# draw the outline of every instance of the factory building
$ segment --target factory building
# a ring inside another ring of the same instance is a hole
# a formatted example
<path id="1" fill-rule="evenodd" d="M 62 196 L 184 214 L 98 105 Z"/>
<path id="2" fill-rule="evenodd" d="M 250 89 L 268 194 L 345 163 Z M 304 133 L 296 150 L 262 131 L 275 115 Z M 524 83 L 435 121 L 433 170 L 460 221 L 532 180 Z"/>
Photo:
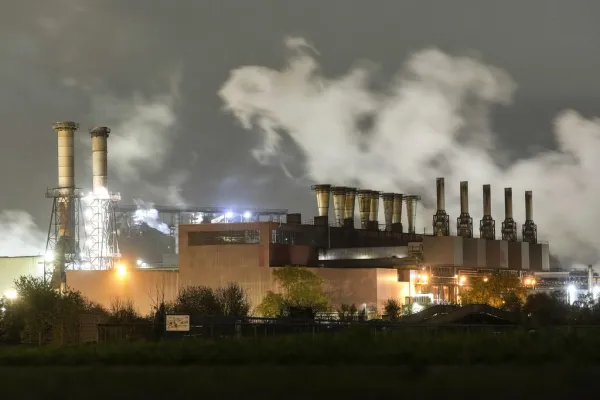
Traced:
<path id="1" fill-rule="evenodd" d="M 132 268 L 128 276 L 118 278 L 103 270 L 104 278 L 93 277 L 98 273 L 91 271 L 67 271 L 69 286 L 81 291 L 93 300 L 105 304 L 115 297 L 131 297 L 141 310 L 149 309 L 160 292 L 166 301 L 173 300 L 181 287 L 196 285 L 218 287 L 235 281 L 246 289 L 254 307 L 259 303 L 268 290 L 278 290 L 273 281 L 272 271 L 276 268 L 299 266 L 308 268 L 323 278 L 334 305 L 355 304 L 374 312 L 381 312 L 385 301 L 392 297 L 404 303 L 419 302 L 457 302 L 461 286 L 468 286 L 468 278 L 499 272 L 521 276 L 549 270 L 549 246 L 537 241 L 537 230 L 531 218 L 532 198 L 530 191 L 525 196 L 528 221 L 523 228 L 522 241 L 517 240 L 516 225 L 512 219 L 512 190 L 505 189 L 505 219 L 502 225 L 501 239 L 496 239 L 495 222 L 491 216 L 490 186 L 483 185 L 484 214 L 480 223 L 479 237 L 474 237 L 472 220 L 468 212 L 468 184 L 461 182 L 461 213 L 457 221 L 457 236 L 451 236 L 444 201 L 444 180 L 437 179 L 437 210 L 433 218 L 433 235 L 416 234 L 416 212 L 419 196 L 377 192 L 319 185 L 313 187 L 317 195 L 318 214 L 310 224 L 303 224 L 300 214 L 287 214 L 276 222 L 254 218 L 227 218 L 226 211 L 220 220 L 177 225 L 178 269 Z M 385 226 L 379 226 L 379 201 L 383 202 Z M 334 219 L 329 219 L 330 197 L 333 197 Z M 89 289 L 99 283 L 106 281 L 103 291 Z M 355 204 L 358 204 L 359 221 L 355 221 Z M 407 229 L 403 229 L 404 218 Z"/>

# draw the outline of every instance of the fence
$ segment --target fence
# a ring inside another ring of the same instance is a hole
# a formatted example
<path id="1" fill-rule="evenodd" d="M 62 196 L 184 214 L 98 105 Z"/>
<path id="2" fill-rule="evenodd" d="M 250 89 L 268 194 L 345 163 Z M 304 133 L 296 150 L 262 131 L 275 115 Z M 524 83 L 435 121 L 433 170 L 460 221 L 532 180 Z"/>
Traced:
<path id="1" fill-rule="evenodd" d="M 100 342 L 111 342 L 129 340 L 148 340 L 162 338 L 169 340 L 204 339 L 241 338 L 254 338 L 301 334 L 309 335 L 337 334 L 350 329 L 361 329 L 370 331 L 373 335 L 384 335 L 395 332 L 424 335 L 436 335 L 444 333 L 479 334 L 499 334 L 508 332 L 523 331 L 530 329 L 519 325 L 495 325 L 455 324 L 433 325 L 383 321 L 344 321 L 324 319 L 318 320 L 292 319 L 248 318 L 239 319 L 231 318 L 191 317 L 189 332 L 165 332 L 164 326 L 157 326 L 150 323 L 122 324 L 103 324 L 98 326 L 99 330 L 98 338 Z M 545 327 L 544 330 L 563 334 L 569 331 L 594 331 L 600 334 L 600 325 L 596 326 L 567 326 Z"/>

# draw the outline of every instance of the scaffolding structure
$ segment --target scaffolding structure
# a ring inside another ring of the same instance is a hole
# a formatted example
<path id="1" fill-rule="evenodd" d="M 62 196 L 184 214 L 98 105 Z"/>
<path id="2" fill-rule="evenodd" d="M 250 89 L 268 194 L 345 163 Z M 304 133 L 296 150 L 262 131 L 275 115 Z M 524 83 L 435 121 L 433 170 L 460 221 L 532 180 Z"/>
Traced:
<path id="1" fill-rule="evenodd" d="M 59 188 L 48 189 L 45 196 L 53 201 L 46 245 L 46 255 L 44 265 L 44 281 L 50 284 L 53 288 L 63 290 L 66 285 L 66 269 L 77 269 L 81 267 L 82 260 L 80 234 L 80 216 L 82 211 L 81 204 L 82 193 L 81 189 L 71 188 L 67 190 Z"/>
<path id="2" fill-rule="evenodd" d="M 114 259 L 120 257 L 116 220 L 115 205 L 121 198 L 118 192 L 101 197 L 92 196 L 86 212 L 86 230 L 87 236 L 86 247 L 89 263 L 85 269 L 98 270 L 106 270 L 114 268 Z"/>

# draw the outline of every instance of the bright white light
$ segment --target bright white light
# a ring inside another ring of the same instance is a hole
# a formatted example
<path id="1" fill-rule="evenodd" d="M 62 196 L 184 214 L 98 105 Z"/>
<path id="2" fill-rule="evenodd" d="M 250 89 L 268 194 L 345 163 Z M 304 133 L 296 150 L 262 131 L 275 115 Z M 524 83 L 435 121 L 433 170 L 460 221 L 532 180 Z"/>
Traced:
<path id="1" fill-rule="evenodd" d="M 229 219 L 233 218 L 234 215 L 233 212 L 229 211 L 225 213 L 225 218 Z"/>
<path id="2" fill-rule="evenodd" d="M 243 215 L 244 219 L 248 219 L 247 220 L 251 218 L 252 214 L 250 211 L 245 211 Z"/>
<path id="3" fill-rule="evenodd" d="M 593 298 L 596 299 L 599 297 L 600 293 L 600 287 L 596 285 L 593 288 L 592 292 L 593 294 Z"/>
<path id="4" fill-rule="evenodd" d="M 12 300 L 17 298 L 18 294 L 16 290 L 12 289 L 5 291 L 4 293 L 4 297 L 5 297 Z"/>
<path id="5" fill-rule="evenodd" d="M 575 302 L 576 298 L 576 289 L 575 285 L 571 284 L 569 284 L 567 288 L 568 294 L 568 300 L 569 304 L 573 304 Z"/>
<path id="6" fill-rule="evenodd" d="M 1 313 L 2 312 L 5 312 L 7 310 L 5 309 L 7 308 L 4 307 L 0 308 Z"/>
<path id="7" fill-rule="evenodd" d="M 143 268 L 148 268 L 148 264 L 144 262 L 141 264 L 142 269 Z"/>
<path id="8" fill-rule="evenodd" d="M 84 212 L 85 218 L 87 219 L 91 219 L 93 215 L 93 210 L 89 208 L 87 208 Z"/>
<path id="9" fill-rule="evenodd" d="M 49 262 L 54 260 L 54 252 L 50 250 L 48 250 L 45 255 L 44 258 L 46 262 Z"/>
<path id="10" fill-rule="evenodd" d="M 422 306 L 418 303 L 413 303 L 412 310 L 413 313 L 415 313 L 419 312 L 423 310 L 423 306 Z"/>
<path id="11" fill-rule="evenodd" d="M 139 266 L 143 264 L 143 261 L 140 259 L 139 258 L 136 262 L 137 265 Z"/>

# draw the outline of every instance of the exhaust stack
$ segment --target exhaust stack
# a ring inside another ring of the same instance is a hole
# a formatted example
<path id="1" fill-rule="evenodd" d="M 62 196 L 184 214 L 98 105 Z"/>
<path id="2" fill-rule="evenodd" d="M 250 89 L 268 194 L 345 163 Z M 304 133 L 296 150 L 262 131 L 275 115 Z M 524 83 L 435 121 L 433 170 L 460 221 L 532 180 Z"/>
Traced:
<path id="1" fill-rule="evenodd" d="M 408 234 L 415 234 L 416 216 L 417 202 L 420 198 L 419 196 L 411 195 L 409 196 L 405 196 L 404 198 L 406 201 L 407 218 L 408 226 Z"/>
<path id="2" fill-rule="evenodd" d="M 75 192 L 74 169 L 74 133 L 79 128 L 79 124 L 69 121 L 53 123 L 53 128 L 56 132 L 58 136 L 58 187 L 60 196 L 57 213 L 58 227 L 58 239 L 65 237 L 73 237 L 74 219 L 73 197 Z"/>
<path id="3" fill-rule="evenodd" d="M 367 229 L 369 225 L 369 221 L 371 206 L 372 197 L 371 195 L 371 191 L 367 190 L 359 190 L 357 193 L 358 199 L 359 211 L 360 217 L 361 229 Z"/>
<path id="4" fill-rule="evenodd" d="M 462 237 L 473 238 L 473 220 L 471 216 L 470 218 L 469 211 L 468 188 L 468 182 L 463 180 L 460 184 L 460 199 L 461 213 L 457 220 L 457 235 Z"/>
<path id="5" fill-rule="evenodd" d="M 325 184 L 320 185 L 316 185 L 311 188 L 316 192 L 318 212 L 319 217 L 327 217 L 328 215 L 330 199 L 331 185 Z"/>
<path id="6" fill-rule="evenodd" d="M 495 240 L 495 222 L 491 214 L 491 186 L 487 184 L 483 186 L 483 208 L 484 214 L 482 219 L 480 222 L 480 237 L 483 239 Z"/>
<path id="7" fill-rule="evenodd" d="M 393 210 L 392 227 L 392 231 L 402 233 L 403 229 L 402 224 L 402 210 L 403 194 L 393 194 Z"/>
<path id="8" fill-rule="evenodd" d="M 371 198 L 369 218 L 370 226 L 371 230 L 378 230 L 378 214 L 379 206 L 380 192 L 376 191 L 371 191 Z"/>
<path id="9" fill-rule="evenodd" d="M 355 201 L 357 189 L 355 188 L 346 188 L 345 201 L 345 209 L 344 222 L 344 226 L 351 228 L 354 228 Z"/>
<path id="10" fill-rule="evenodd" d="M 385 231 L 392 231 L 393 222 L 394 214 L 394 193 L 383 193 L 382 196 L 384 209 L 385 225 Z"/>
<path id="11" fill-rule="evenodd" d="M 537 243 L 537 227 L 533 220 L 532 191 L 525 191 L 525 198 L 526 220 L 522 228 L 523 241 L 535 244 Z"/>
<path id="12" fill-rule="evenodd" d="M 517 241 L 517 227 L 516 223 L 513 218 L 513 209 L 512 192 L 512 188 L 505 188 L 505 218 L 502 224 L 502 240 L 513 242 Z"/>
<path id="13" fill-rule="evenodd" d="M 104 127 L 96 127 L 90 130 L 90 134 L 92 139 L 92 163 L 93 183 L 92 190 L 94 194 L 98 194 L 107 190 L 107 175 L 108 171 L 107 160 L 107 140 L 111 131 L 108 127 Z"/>
<path id="14" fill-rule="evenodd" d="M 345 215 L 346 200 L 346 196 L 347 188 L 345 187 L 334 187 L 330 189 L 333 196 L 334 215 L 335 213 L 336 224 L 339 226 L 343 226 Z"/>
<path id="15" fill-rule="evenodd" d="M 445 187 L 444 178 L 437 178 L 436 182 L 437 202 L 437 211 L 433 218 L 433 232 L 435 236 L 449 236 L 449 218 L 445 210 Z"/>

